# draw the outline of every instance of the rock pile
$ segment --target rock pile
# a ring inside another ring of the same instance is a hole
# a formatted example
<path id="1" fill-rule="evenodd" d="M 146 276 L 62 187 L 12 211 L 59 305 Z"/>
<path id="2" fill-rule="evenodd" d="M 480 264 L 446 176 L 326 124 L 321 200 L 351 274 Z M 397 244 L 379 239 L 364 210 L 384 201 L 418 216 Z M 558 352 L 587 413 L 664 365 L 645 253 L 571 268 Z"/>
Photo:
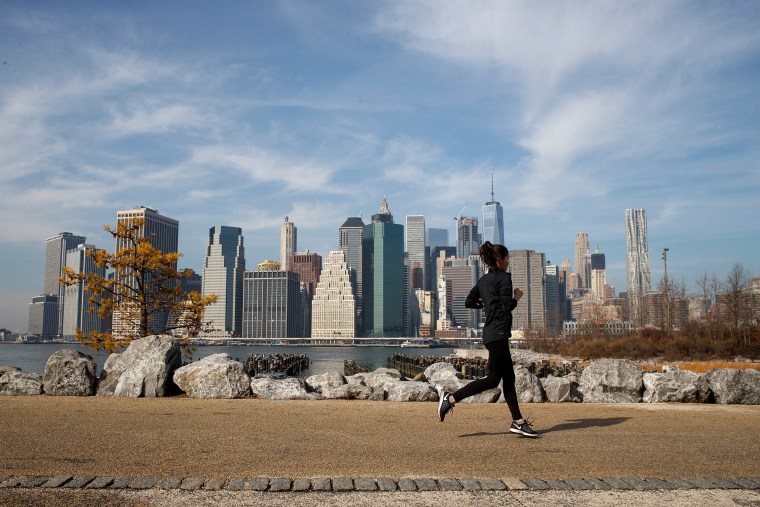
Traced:
<path id="1" fill-rule="evenodd" d="M 310 400 L 333 399 L 412 402 L 419 401 L 437 401 L 442 391 L 454 392 L 471 382 L 449 362 L 432 363 L 413 380 L 406 380 L 396 368 L 379 368 L 375 371 L 345 376 L 336 371 L 301 379 L 281 373 L 266 373 L 250 376 L 244 364 L 234 360 L 227 354 L 214 354 L 189 365 L 181 366 L 181 351 L 177 341 L 165 336 L 151 336 L 132 342 L 124 352 L 109 355 L 98 380 L 95 364 L 91 357 L 72 350 L 59 350 L 49 358 L 43 375 L 26 372 L 11 366 L 0 366 L 0 395 L 34 395 L 99 396 L 154 397 L 183 392 L 196 398 L 243 398 L 251 396 L 275 400 L 297 399 Z M 526 352 L 515 354 L 516 389 L 520 403 L 551 402 L 618 403 L 659 402 L 745 404 L 760 405 L 760 372 L 752 369 L 744 370 L 723 368 L 702 375 L 669 366 L 663 373 L 645 373 L 632 361 L 621 359 L 602 359 L 595 361 L 580 373 L 572 372 L 563 376 L 550 375 L 540 380 L 526 367 L 546 358 Z M 505 402 L 501 386 L 461 401 L 480 403 Z"/>

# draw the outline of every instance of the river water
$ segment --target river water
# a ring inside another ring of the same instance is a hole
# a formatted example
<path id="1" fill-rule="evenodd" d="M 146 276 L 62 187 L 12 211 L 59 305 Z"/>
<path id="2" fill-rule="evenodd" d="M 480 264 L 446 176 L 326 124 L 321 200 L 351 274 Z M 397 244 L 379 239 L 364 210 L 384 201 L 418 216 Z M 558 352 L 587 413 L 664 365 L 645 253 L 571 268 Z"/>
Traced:
<path id="1" fill-rule="evenodd" d="M 442 357 L 450 355 L 455 349 L 449 348 L 436 348 L 428 349 L 392 347 L 326 347 L 268 346 L 243 345 L 239 346 L 213 346 L 199 346 L 188 361 L 195 361 L 206 356 L 218 353 L 228 353 L 233 359 L 243 362 L 252 354 L 266 355 L 275 354 L 306 354 L 310 361 L 310 368 L 302 372 L 303 377 L 320 374 L 330 371 L 344 372 L 344 360 L 353 360 L 371 370 L 381 367 L 386 367 L 388 358 L 396 352 L 413 355 L 437 356 Z M 97 352 L 77 344 L 17 344 L 5 343 L 0 345 L 0 366 L 15 366 L 25 371 L 43 374 L 48 357 L 58 350 L 66 348 L 82 352 L 93 357 L 97 364 L 99 374 L 108 356 L 105 352 Z"/>

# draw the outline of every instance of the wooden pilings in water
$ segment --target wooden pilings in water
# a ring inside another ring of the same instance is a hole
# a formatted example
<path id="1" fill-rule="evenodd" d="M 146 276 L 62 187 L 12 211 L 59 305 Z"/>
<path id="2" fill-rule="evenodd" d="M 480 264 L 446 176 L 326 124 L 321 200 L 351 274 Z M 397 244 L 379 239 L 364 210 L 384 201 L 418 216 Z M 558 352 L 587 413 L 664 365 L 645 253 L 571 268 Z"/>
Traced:
<path id="1" fill-rule="evenodd" d="M 467 379 L 473 379 L 485 376 L 487 373 L 487 360 L 479 358 L 463 358 L 448 356 L 444 357 L 416 355 L 409 355 L 398 353 L 394 353 L 387 361 L 388 367 L 396 369 L 400 371 L 402 375 L 408 378 L 413 378 L 419 374 L 424 372 L 430 365 L 440 362 L 447 362 L 451 364 Z"/>
<path id="2" fill-rule="evenodd" d="M 256 354 L 251 354 L 245 362 L 245 368 L 249 375 L 253 377 L 258 374 L 278 372 L 282 372 L 290 376 L 296 377 L 300 376 L 302 371 L 309 369 L 309 358 L 304 354 L 274 354 L 270 355 Z"/>

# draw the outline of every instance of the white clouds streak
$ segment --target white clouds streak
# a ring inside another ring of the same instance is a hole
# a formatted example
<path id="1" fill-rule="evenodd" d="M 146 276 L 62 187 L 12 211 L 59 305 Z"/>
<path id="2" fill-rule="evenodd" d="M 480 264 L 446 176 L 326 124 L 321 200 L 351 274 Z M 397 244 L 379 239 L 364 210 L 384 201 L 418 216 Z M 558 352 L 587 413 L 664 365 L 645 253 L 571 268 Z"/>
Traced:
<path id="1" fill-rule="evenodd" d="M 517 96 L 521 111 L 513 128 L 519 133 L 519 144 L 526 152 L 526 170 L 519 193 L 523 205 L 550 212 L 575 195 L 571 192 L 548 195 L 541 189 L 560 182 L 596 194 L 611 192 L 616 186 L 617 171 L 606 170 L 618 166 L 625 155 L 661 157 L 675 146 L 686 151 L 704 146 L 705 140 L 697 125 L 706 113 L 699 107 L 705 75 L 714 76 L 721 68 L 756 50 L 760 38 L 739 12 L 676 2 L 648 4 L 637 2 L 524 2 L 520 1 L 397 2 L 377 18 L 377 26 L 413 50 L 476 69 L 496 72 L 506 93 Z"/>

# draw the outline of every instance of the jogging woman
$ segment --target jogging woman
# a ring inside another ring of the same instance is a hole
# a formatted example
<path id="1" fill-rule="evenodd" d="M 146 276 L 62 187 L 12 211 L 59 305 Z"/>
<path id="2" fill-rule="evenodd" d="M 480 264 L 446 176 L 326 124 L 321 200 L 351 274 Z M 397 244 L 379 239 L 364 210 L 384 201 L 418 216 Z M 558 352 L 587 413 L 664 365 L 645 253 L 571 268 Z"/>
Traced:
<path id="1" fill-rule="evenodd" d="M 482 338 L 488 353 L 488 373 L 486 377 L 474 381 L 453 393 L 444 392 L 440 398 L 438 410 L 439 421 L 443 422 L 447 413 L 452 410 L 457 402 L 484 391 L 498 387 L 500 381 L 503 381 L 503 392 L 513 420 L 508 431 L 530 437 L 537 437 L 538 433 L 534 431 L 520 413 L 515 386 L 515 377 L 509 345 L 511 335 L 512 313 L 523 293 L 520 288 L 515 288 L 513 293 L 511 275 L 508 271 L 508 250 L 504 245 L 491 243 L 486 241 L 479 250 L 481 259 L 488 267 L 488 271 L 471 290 L 465 302 L 466 308 L 484 309 L 486 318 Z"/>

